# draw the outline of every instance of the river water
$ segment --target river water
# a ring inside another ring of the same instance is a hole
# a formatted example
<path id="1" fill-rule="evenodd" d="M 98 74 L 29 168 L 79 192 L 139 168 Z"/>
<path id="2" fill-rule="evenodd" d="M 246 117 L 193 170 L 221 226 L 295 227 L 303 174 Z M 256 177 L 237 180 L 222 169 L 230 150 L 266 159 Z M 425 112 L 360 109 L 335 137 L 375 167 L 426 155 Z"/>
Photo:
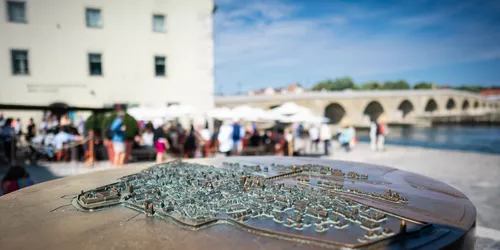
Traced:
<path id="1" fill-rule="evenodd" d="M 429 148 L 461 150 L 488 153 L 500 154 L 500 126 L 487 126 L 483 125 L 479 126 L 442 125 L 441 125 L 428 128 L 406 127 L 390 127 L 390 133 L 386 139 L 386 144 L 424 147 Z M 369 142 L 369 130 L 358 130 L 357 135 L 359 141 Z"/>

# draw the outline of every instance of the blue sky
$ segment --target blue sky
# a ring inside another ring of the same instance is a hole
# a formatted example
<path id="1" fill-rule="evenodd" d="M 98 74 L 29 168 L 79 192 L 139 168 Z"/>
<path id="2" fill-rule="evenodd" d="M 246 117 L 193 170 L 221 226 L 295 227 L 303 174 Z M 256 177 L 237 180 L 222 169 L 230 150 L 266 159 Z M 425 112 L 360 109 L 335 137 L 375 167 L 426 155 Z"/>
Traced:
<path id="1" fill-rule="evenodd" d="M 216 92 L 234 93 L 240 90 L 239 83 L 242 91 L 260 88 L 285 86 L 296 81 L 308 87 L 321 80 L 338 77 L 350 76 L 358 83 L 374 80 L 379 81 L 404 79 L 413 84 L 420 81 L 428 81 L 450 86 L 469 85 L 500 85 L 500 1 L 494 0 L 400 0 L 370 1 L 308 0 L 215 0 L 218 8 L 214 17 L 215 31 L 215 70 Z"/>

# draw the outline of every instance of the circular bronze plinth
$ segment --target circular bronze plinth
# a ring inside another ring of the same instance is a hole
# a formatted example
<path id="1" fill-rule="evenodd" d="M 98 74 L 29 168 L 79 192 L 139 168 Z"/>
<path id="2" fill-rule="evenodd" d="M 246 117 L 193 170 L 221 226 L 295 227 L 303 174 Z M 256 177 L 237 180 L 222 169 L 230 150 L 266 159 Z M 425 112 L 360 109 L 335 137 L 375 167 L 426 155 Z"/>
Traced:
<path id="1" fill-rule="evenodd" d="M 165 249 L 305 249 L 327 248 L 382 249 L 473 249 L 476 211 L 473 205 L 462 193 L 447 185 L 430 178 L 391 168 L 359 163 L 300 158 L 260 157 L 232 157 L 221 159 L 201 159 L 185 161 L 174 161 L 150 167 L 134 166 L 59 179 L 23 189 L 0 198 L 0 244 L 6 249 L 34 247 L 48 249 L 87 249 L 136 248 Z"/>

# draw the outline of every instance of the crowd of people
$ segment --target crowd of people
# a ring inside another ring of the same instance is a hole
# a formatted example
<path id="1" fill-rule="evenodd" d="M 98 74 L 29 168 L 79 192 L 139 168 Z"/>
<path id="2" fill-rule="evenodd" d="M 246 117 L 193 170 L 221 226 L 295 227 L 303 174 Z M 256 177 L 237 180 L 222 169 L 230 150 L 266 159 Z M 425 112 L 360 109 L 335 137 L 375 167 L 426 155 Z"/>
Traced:
<path id="1" fill-rule="evenodd" d="M 164 162 L 167 153 L 177 157 L 188 158 L 211 157 L 221 153 L 227 156 L 238 155 L 269 155 L 288 156 L 310 154 L 332 155 L 332 142 L 337 141 L 339 146 L 348 152 L 354 148 L 358 142 L 355 128 L 349 122 L 343 122 L 334 136 L 330 127 L 327 123 L 317 124 L 310 124 L 306 127 L 303 123 L 283 124 L 276 124 L 270 127 L 260 128 L 257 122 L 243 122 L 239 120 L 231 120 L 221 121 L 213 130 L 209 129 L 208 122 L 204 126 L 191 124 L 186 130 L 180 122 L 171 122 L 167 123 L 162 120 L 138 121 L 139 132 L 132 142 L 132 149 L 139 149 L 156 153 L 156 162 Z M 16 154 L 17 148 L 24 143 L 28 145 L 36 144 L 42 145 L 41 150 L 31 147 L 33 153 L 41 154 L 50 160 L 60 161 L 79 160 L 84 160 L 88 155 L 89 146 L 86 137 L 85 121 L 80 117 L 77 122 L 73 122 L 67 114 L 59 116 L 46 112 L 37 129 L 34 119 L 30 119 L 24 132 L 20 119 L 5 118 L 0 113 L 0 132 L 5 160 L 11 163 Z M 109 140 L 113 151 L 112 155 L 103 153 L 97 156 L 97 160 L 103 160 L 108 156 L 114 165 L 120 166 L 125 164 L 131 156 L 127 146 L 130 142 L 125 135 L 127 128 L 124 121 L 125 113 L 120 111 L 109 127 L 108 131 L 104 131 L 94 137 L 95 148 L 104 148 L 104 141 Z M 370 131 L 370 145 L 373 150 L 384 150 L 385 137 L 388 133 L 388 127 L 381 119 L 371 122 Z"/>
<path id="2" fill-rule="evenodd" d="M 84 132 L 84 121 L 81 117 L 77 125 L 73 123 L 67 114 L 60 117 L 60 119 L 55 115 L 50 112 L 45 112 L 38 129 L 33 118 L 30 118 L 25 131 L 23 128 L 20 117 L 16 119 L 10 118 L 4 118 L 0 112 L 0 138 L 2 142 L 4 159 L 7 163 L 14 164 L 20 148 L 28 148 L 32 154 L 44 154 L 49 158 L 53 157 L 60 161 L 64 157 L 68 158 L 65 152 L 69 143 L 81 140 Z M 44 146 L 43 148 L 37 148 L 32 146 L 32 142 Z"/>

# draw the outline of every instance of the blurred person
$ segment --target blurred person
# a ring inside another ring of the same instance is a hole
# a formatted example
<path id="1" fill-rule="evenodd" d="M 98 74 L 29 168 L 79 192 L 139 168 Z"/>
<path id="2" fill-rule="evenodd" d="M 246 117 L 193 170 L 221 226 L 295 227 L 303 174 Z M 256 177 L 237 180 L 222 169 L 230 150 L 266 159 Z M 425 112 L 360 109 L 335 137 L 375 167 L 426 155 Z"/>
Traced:
<path id="1" fill-rule="evenodd" d="M 5 123 L 5 119 L 3 114 L 4 113 L 0 112 L 0 130 L 2 126 L 3 127 Z"/>
<path id="2" fill-rule="evenodd" d="M 67 152 L 65 150 L 64 146 L 71 142 L 76 141 L 80 139 L 80 136 L 77 136 L 71 133 L 70 128 L 67 126 L 61 126 L 58 133 L 54 136 L 53 141 L 54 147 L 55 145 L 57 161 L 61 161 L 63 157 L 65 157 Z"/>
<path id="3" fill-rule="evenodd" d="M 319 137 L 319 131 L 317 126 L 315 125 L 314 125 L 309 128 L 309 135 L 311 142 L 311 149 L 312 151 L 314 147 L 314 152 L 316 152 L 318 151 Z"/>
<path id="4" fill-rule="evenodd" d="M 291 129 L 293 134 L 296 135 L 298 133 L 299 127 L 300 124 L 297 122 L 293 122 L 291 125 Z"/>
<path id="5" fill-rule="evenodd" d="M 39 130 L 40 134 L 46 134 L 48 132 L 48 128 L 49 124 L 47 119 L 45 118 L 43 118 L 41 124 L 40 122 L 40 126 Z"/>
<path id="6" fill-rule="evenodd" d="M 233 153 L 231 151 L 233 148 L 233 142 L 234 144 L 233 135 L 233 126 L 232 126 L 230 121 L 224 121 L 219 130 L 218 136 L 217 137 L 219 144 L 219 152 L 223 153 L 227 156 L 229 156 Z"/>
<path id="7" fill-rule="evenodd" d="M 150 126 L 145 126 L 144 131 L 141 136 L 141 146 L 147 148 L 152 148 L 154 145 L 154 138 L 153 127 L 152 125 Z"/>
<path id="8" fill-rule="evenodd" d="M 1 182 L 0 191 L 0 195 L 2 195 L 10 193 L 28 186 L 34 185 L 33 181 L 30 177 L 27 171 L 22 167 L 18 165 L 17 165 L 10 167 L 8 171 L 4 177 Z"/>
<path id="9" fill-rule="evenodd" d="M 324 146 L 324 155 L 327 156 L 329 155 L 330 139 L 331 141 L 332 135 L 330 129 L 326 123 L 323 123 L 320 128 L 320 140 L 323 142 Z"/>
<path id="10" fill-rule="evenodd" d="M 153 138 L 156 151 L 156 163 L 162 163 L 165 159 L 166 150 L 169 148 L 169 145 L 165 131 L 168 129 L 166 128 L 162 120 L 162 122 L 156 123 L 157 127 L 154 131 L 154 138 Z"/>
<path id="11" fill-rule="evenodd" d="M 389 133 L 389 129 L 387 125 L 386 120 L 384 116 L 380 116 L 377 122 L 378 123 L 377 130 L 377 150 L 380 151 L 384 151 L 385 138 Z"/>
<path id="12" fill-rule="evenodd" d="M 356 130 L 352 123 L 350 124 L 349 125 L 349 129 L 351 130 L 352 136 L 350 143 L 350 146 L 351 150 L 357 145 L 358 141 L 356 135 Z"/>
<path id="13" fill-rule="evenodd" d="M 257 131 L 258 133 L 259 128 L 258 130 L 258 126 L 256 122 L 252 122 L 252 124 L 251 124 L 253 133 L 254 135 Z"/>
<path id="14" fill-rule="evenodd" d="M 56 115 L 52 115 L 49 121 L 48 120 L 47 130 L 52 130 L 57 129 L 55 128 L 59 126 L 59 122 Z"/>
<path id="15" fill-rule="evenodd" d="M 126 155 L 125 136 L 126 127 L 124 123 L 125 114 L 123 111 L 119 111 L 117 116 L 111 124 L 110 129 L 113 133 L 112 141 L 113 145 L 114 157 L 114 164 L 118 166 L 123 166 L 125 159 Z"/>
<path id="16" fill-rule="evenodd" d="M 200 130 L 199 131 L 199 132 L 202 142 L 200 142 L 202 151 L 203 153 L 203 157 L 207 157 L 208 156 L 208 152 L 210 148 L 211 144 L 211 137 L 210 133 L 209 126 L 208 122 L 206 122 L 204 128 Z"/>
<path id="17" fill-rule="evenodd" d="M 27 127 L 26 140 L 28 143 L 31 142 L 32 138 L 34 138 L 36 134 L 36 126 L 33 119 L 34 118 L 30 118 L 29 122 Z"/>
<path id="18" fill-rule="evenodd" d="M 370 126 L 370 130 L 369 134 L 370 138 L 370 147 L 372 151 L 375 151 L 377 148 L 377 137 L 378 131 L 377 133 L 378 127 L 378 123 L 377 125 L 376 121 L 372 121 Z"/>
<path id="19" fill-rule="evenodd" d="M 85 121 L 83 117 L 79 115 L 77 123 L 77 128 L 78 132 L 80 135 L 84 135 L 85 133 Z"/>
<path id="20" fill-rule="evenodd" d="M 10 164 L 14 159 L 15 161 L 16 150 L 15 135 L 15 131 L 12 125 L 13 125 L 13 119 L 11 118 L 7 118 L 4 123 L 4 125 L 2 128 L 2 132 L 4 154 L 7 159 L 7 160 Z"/>
<path id="21" fill-rule="evenodd" d="M 272 131 L 270 130 L 265 130 L 264 134 L 261 136 L 264 147 L 266 153 L 270 153 L 273 152 L 274 148 L 273 140 L 274 140 Z"/>
<path id="22" fill-rule="evenodd" d="M 14 122 L 14 130 L 16 135 L 18 136 L 22 134 L 22 124 L 20 118 L 17 118 Z"/>
<path id="23" fill-rule="evenodd" d="M 45 112 L 44 112 L 42 120 L 44 120 L 49 121 L 51 118 L 52 114 L 50 110 Z"/>
<path id="24" fill-rule="evenodd" d="M 233 147 L 232 152 L 236 155 L 237 155 L 241 154 L 243 147 L 242 139 L 245 137 L 245 132 L 246 134 L 244 127 L 240 125 L 240 122 L 236 120 L 233 124 L 232 137 L 233 143 Z"/>
<path id="25" fill-rule="evenodd" d="M 60 119 L 59 126 L 63 126 L 72 125 L 72 120 L 70 118 L 69 114 L 65 113 L 67 114 L 62 115 Z"/>
<path id="26" fill-rule="evenodd" d="M 205 142 L 210 141 L 211 138 L 210 133 L 209 126 L 208 122 L 207 122 L 204 127 L 204 128 L 200 130 L 200 133 L 199 131 L 201 137 Z"/>
<path id="27" fill-rule="evenodd" d="M 285 142 L 284 149 L 282 149 L 286 152 L 285 155 L 292 156 L 293 156 L 293 142 L 294 136 L 291 132 L 288 128 L 284 130 L 284 138 Z"/>
<path id="28" fill-rule="evenodd" d="M 302 123 L 298 123 L 300 124 L 298 125 L 296 133 L 293 134 L 294 137 L 300 137 L 304 132 L 304 125 Z"/>
<path id="29" fill-rule="evenodd" d="M 274 143 L 274 147 L 275 155 L 279 156 L 283 156 L 284 154 L 286 141 L 284 135 L 281 133 L 276 129 L 275 128 L 275 132 L 273 132 Z"/>
<path id="30" fill-rule="evenodd" d="M 258 129 L 254 129 L 249 139 L 249 142 L 250 146 L 255 147 L 257 147 L 261 145 L 262 138 L 261 137 Z"/>
<path id="31" fill-rule="evenodd" d="M 193 124 L 191 124 L 189 129 L 187 132 L 187 134 L 184 146 L 185 157 L 188 158 L 194 158 L 199 155 L 199 150 L 198 146 L 200 141 L 201 141 L 201 137 L 195 128 Z"/>
<path id="32" fill-rule="evenodd" d="M 354 128 L 351 127 L 350 124 L 346 123 L 339 138 L 339 142 L 342 147 L 344 147 L 346 152 L 348 152 L 351 150 L 351 146 L 353 141 L 355 137 L 355 133 Z"/>

